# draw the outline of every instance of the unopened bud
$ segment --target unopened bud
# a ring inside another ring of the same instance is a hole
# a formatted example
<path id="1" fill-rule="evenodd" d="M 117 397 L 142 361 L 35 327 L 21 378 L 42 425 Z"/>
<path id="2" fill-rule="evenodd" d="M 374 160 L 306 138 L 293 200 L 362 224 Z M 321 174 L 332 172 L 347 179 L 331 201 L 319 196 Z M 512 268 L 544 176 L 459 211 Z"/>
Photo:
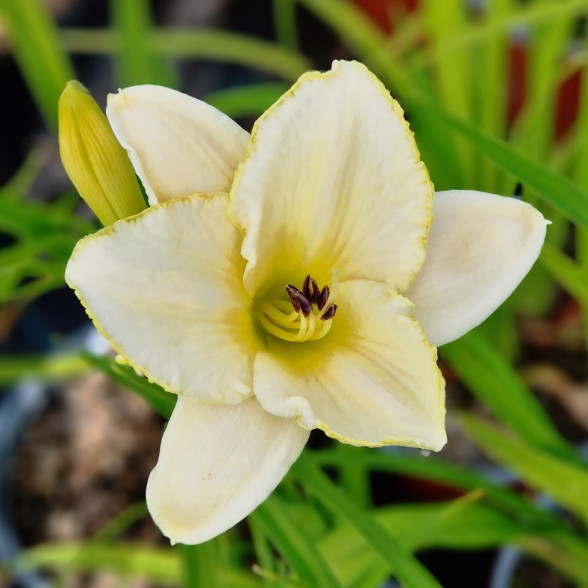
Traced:
<path id="1" fill-rule="evenodd" d="M 132 166 L 126 152 L 118 142 L 104 114 L 85 87 L 77 81 L 69 81 L 59 100 L 59 132 L 60 154 L 65 170 L 79 193 L 105 227 L 119 219 L 126 218 L 142 211 L 146 206 Z"/>

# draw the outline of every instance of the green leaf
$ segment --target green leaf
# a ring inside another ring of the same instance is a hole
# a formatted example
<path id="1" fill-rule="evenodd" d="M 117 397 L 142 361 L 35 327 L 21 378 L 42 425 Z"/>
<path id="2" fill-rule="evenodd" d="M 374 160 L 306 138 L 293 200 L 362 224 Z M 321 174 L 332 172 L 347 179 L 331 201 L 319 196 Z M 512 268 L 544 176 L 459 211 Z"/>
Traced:
<path id="1" fill-rule="evenodd" d="M 539 259 L 541 263 L 548 271 L 555 280 L 570 294 L 582 304 L 588 306 L 588 275 L 586 270 L 583 266 L 549 243 L 545 243 Z"/>
<path id="2" fill-rule="evenodd" d="M 450 112 L 459 114 L 469 119 L 473 117 L 473 110 L 474 106 L 471 64 L 472 54 L 467 52 L 455 51 L 445 59 L 437 61 L 432 74 L 436 82 L 436 99 L 440 100 Z M 468 27 L 465 4 L 457 2 L 448 2 L 442 3 L 435 0 L 425 0 L 422 4 L 420 9 L 423 13 L 423 21 L 425 25 L 425 34 L 432 46 L 432 50 L 446 40 L 457 36 Z M 459 161 L 465 173 L 467 183 L 471 184 L 473 169 L 473 153 L 470 146 L 460 137 L 453 141 L 449 137 L 448 149 L 452 147 L 451 156 Z"/>
<path id="3" fill-rule="evenodd" d="M 150 382 L 137 374 L 130 366 L 118 363 L 113 359 L 106 357 L 97 356 L 87 352 L 83 352 L 82 357 L 89 365 L 97 369 L 119 384 L 127 388 L 148 402 L 154 409 L 157 412 L 166 419 L 170 419 L 176 400 L 176 396 L 167 392 L 159 386 Z"/>
<path id="4" fill-rule="evenodd" d="M 450 503 L 396 505 L 375 510 L 371 514 L 406 550 L 413 551 L 430 548 L 474 550 L 494 547 L 509 542 L 514 542 L 526 530 L 508 517 L 490 508 L 471 501 L 470 496 Z M 352 524 L 342 524 L 319 542 L 318 548 L 336 572 L 341 582 L 348 586 L 355 586 L 373 576 L 369 582 L 375 587 L 382 586 L 390 573 L 390 566 L 370 545 Z"/>
<path id="5" fill-rule="evenodd" d="M 552 448 L 568 455 L 575 453 L 562 438 L 539 403 L 516 372 L 492 347 L 477 331 L 472 331 L 458 340 L 440 348 L 440 356 L 447 361 L 473 393 L 503 422 L 534 444 Z"/>
<path id="6" fill-rule="evenodd" d="M 117 34 L 119 41 L 119 50 L 116 55 L 115 63 L 118 85 L 122 87 L 141 84 L 157 84 L 172 87 L 177 87 L 177 80 L 173 73 L 169 63 L 167 63 L 154 51 L 150 41 L 153 25 L 150 3 L 146 0 L 111 0 L 109 4 L 113 27 Z"/>
<path id="7" fill-rule="evenodd" d="M 528 85 L 526 92 L 524 108 L 516 123 L 511 142 L 523 152 L 539 161 L 545 161 L 554 139 L 554 134 L 557 92 L 561 83 L 561 74 L 562 58 L 567 50 L 572 31 L 572 24 L 576 17 L 573 13 L 536 25 L 531 29 L 529 37 L 527 75 Z"/>
<path id="8" fill-rule="evenodd" d="M 57 105 L 59 97 L 68 80 L 75 77 L 72 65 L 60 42 L 54 22 L 45 2 L 41 0 L 3 0 L 2 11 L 6 19 L 14 56 L 35 100 L 49 128 L 57 128 Z"/>
<path id="9" fill-rule="evenodd" d="M 273 0 L 272 5 L 275 31 L 279 44 L 293 51 L 298 51 L 298 43 L 296 21 L 296 0 Z"/>
<path id="10" fill-rule="evenodd" d="M 582 82 L 580 96 L 578 117 L 576 123 L 576 134 L 575 141 L 578 149 L 578 153 L 573 172 L 576 180 L 583 189 L 588 191 L 588 59 L 586 59 L 586 49 L 588 45 L 588 30 L 584 39 L 584 63 L 581 72 Z M 578 229 L 575 243 L 576 255 L 584 274 L 588 273 L 588 231 L 584 229 Z M 582 308 L 583 322 L 585 337 L 585 345 L 588 346 L 588 302 L 584 296 L 579 300 Z M 568 285 L 562 284 L 569 291 Z"/>
<path id="11" fill-rule="evenodd" d="M 473 75 L 476 89 L 477 123 L 487 132 L 495 136 L 505 137 L 508 119 L 507 102 L 508 72 L 510 65 L 510 31 L 505 29 L 502 33 L 487 39 L 473 48 L 472 54 L 474 61 Z M 495 0 L 486 5 L 486 22 L 493 23 L 499 22 L 512 11 L 516 5 L 515 0 Z M 487 159 L 483 159 L 480 163 L 481 167 L 480 172 L 481 188 L 485 191 L 499 193 L 497 168 Z M 471 24 L 464 32 L 471 30 Z M 466 53 L 461 48 L 457 50 Z"/>
<path id="12" fill-rule="evenodd" d="M 513 469 L 528 483 L 539 490 L 547 493 L 560 504 L 578 514 L 584 521 L 588 523 L 588 471 L 586 467 L 563 459 L 528 443 L 521 438 L 509 434 L 495 426 L 473 416 L 462 416 L 462 422 L 467 432 L 484 451 L 499 463 Z"/>
<path id="13" fill-rule="evenodd" d="M 506 2 L 512 5 L 507 9 L 500 9 L 500 15 L 496 18 L 485 19 L 471 24 L 461 35 L 449 39 L 430 56 L 432 61 L 446 59 L 448 54 L 458 51 L 467 52 L 472 50 L 472 46 L 492 41 L 496 38 L 512 32 L 514 27 L 526 25 L 530 28 L 550 24 L 562 18 L 571 17 L 580 17 L 586 13 L 586 0 L 559 0 L 553 3 L 549 0 L 521 3 L 514 0 L 497 0 L 501 2 Z M 487 5 L 487 10 L 494 11 L 497 1 L 493 0 L 491 4 Z"/>
<path id="14" fill-rule="evenodd" d="M 426 119 L 432 116 L 448 130 L 466 139 L 471 146 L 497 164 L 502 170 L 511 174 L 532 190 L 536 191 L 543 201 L 580 226 L 588 229 L 588 194 L 568 179 L 536 162 L 502 140 L 488 133 L 469 121 L 448 111 L 446 106 L 440 105 L 436 96 L 430 95 L 414 84 L 410 74 L 401 63 L 395 60 L 387 49 L 385 37 L 367 18 L 360 10 L 343 0 L 298 0 L 334 29 L 350 47 L 395 93 L 399 94 L 404 107 L 416 118 Z M 576 0 L 572 8 L 577 9 L 580 4 Z"/>
<path id="15" fill-rule="evenodd" d="M 261 529 L 271 540 L 280 552 L 288 561 L 297 575 L 311 586 L 329 586 L 329 588 L 336 588 L 341 586 L 334 575 L 332 570 L 322 556 L 320 552 L 315 549 L 313 542 L 305 531 L 303 526 L 293 520 L 289 513 L 288 506 L 275 495 L 270 497 L 250 515 Z"/>
<path id="16" fill-rule="evenodd" d="M 517 178 L 528 188 L 536 191 L 543 201 L 572 221 L 588 229 L 588 193 L 584 191 L 577 185 L 565 177 L 536 162 L 504 141 L 489 134 L 467 121 L 451 114 L 439 107 L 429 104 L 438 118 L 451 130 L 456 131 L 465 137 L 473 147 L 492 160 L 502 169 Z M 428 99 L 420 101 L 421 107 L 427 108 Z"/>
<path id="17" fill-rule="evenodd" d="M 88 572 L 107 570 L 123 578 L 144 578 L 151 582 L 178 585 L 182 584 L 184 577 L 179 550 L 167 548 L 150 547 L 137 543 L 118 543 L 114 545 L 107 545 L 91 543 L 49 543 L 24 550 L 19 558 L 19 563 L 28 567 L 46 569 L 63 569 L 71 571 Z M 234 567 L 225 567 L 218 570 L 219 576 L 218 586 L 225 588 L 262 588 L 263 582 L 252 574 Z"/>
<path id="18" fill-rule="evenodd" d="M 135 522 L 145 517 L 148 513 L 147 506 L 145 501 L 141 501 L 133 504 L 126 508 L 111 520 L 92 538 L 92 542 L 99 543 L 105 543 L 112 542 L 116 537 L 122 533 Z"/>
<path id="19" fill-rule="evenodd" d="M 484 491 L 484 501 L 513 517 L 531 521 L 535 524 L 548 527 L 558 525 L 558 520 L 550 513 L 542 510 L 523 496 L 492 482 L 483 476 L 434 456 L 424 457 L 356 448 L 346 455 L 338 451 L 326 450 L 315 452 L 306 451 L 304 457 L 306 461 L 319 466 L 336 467 L 357 463 L 373 471 L 396 473 L 432 481 L 467 492 L 471 492 L 480 489 Z"/>
<path id="20" fill-rule="evenodd" d="M 197 545 L 178 545 L 183 557 L 183 564 L 184 581 L 183 586 L 186 588 L 200 588 L 204 586 L 217 586 L 222 585 L 220 575 L 221 570 L 223 566 L 219 566 L 218 547 L 217 539 L 214 539 L 205 543 Z"/>
<path id="21" fill-rule="evenodd" d="M 77 240 L 86 233 L 95 230 L 93 225 L 75 216 L 72 211 L 73 204 L 79 200 L 68 192 L 54 202 L 47 203 L 24 198 L 39 170 L 42 159 L 39 153 L 33 153 L 12 180 L 0 190 L 0 231 L 15 237 L 15 242 L 4 246 L 0 251 L 0 304 L 16 301 L 28 302 L 37 296 L 64 284 L 64 271 L 67 260 Z"/>
<path id="22" fill-rule="evenodd" d="M 89 372 L 87 362 L 83 360 L 77 352 L 66 352 L 47 355 L 5 355 L 0 358 L 0 385 L 10 384 L 25 377 L 38 379 L 48 382 L 59 381 Z"/>
<path id="23" fill-rule="evenodd" d="M 167 29 L 159 27 L 146 40 L 156 54 L 169 57 L 188 59 L 199 59 L 226 62 L 249 66 L 277 75 L 287 80 L 295 80 L 303 73 L 312 67 L 310 62 L 303 56 L 274 43 L 227 31 L 210 29 L 203 30 L 185 29 Z M 114 31 L 100 30 L 62 29 L 61 34 L 64 45 L 73 53 L 113 55 L 119 51 L 121 41 Z"/>
<path id="24" fill-rule="evenodd" d="M 330 510 L 342 519 L 351 523 L 366 540 L 385 560 L 393 570 L 398 580 L 407 588 L 440 588 L 439 584 L 426 568 L 403 547 L 399 543 L 386 529 L 367 512 L 353 502 L 344 494 L 317 468 L 310 462 L 306 460 L 304 455 L 295 463 L 291 471 L 306 490 L 317 498 Z"/>
<path id="25" fill-rule="evenodd" d="M 214 92 L 207 95 L 204 100 L 211 105 L 220 110 L 228 116 L 235 119 L 247 116 L 253 116 L 257 117 L 261 115 L 289 89 L 288 85 L 277 82 L 275 83 L 263 83 L 238 87 Z"/>

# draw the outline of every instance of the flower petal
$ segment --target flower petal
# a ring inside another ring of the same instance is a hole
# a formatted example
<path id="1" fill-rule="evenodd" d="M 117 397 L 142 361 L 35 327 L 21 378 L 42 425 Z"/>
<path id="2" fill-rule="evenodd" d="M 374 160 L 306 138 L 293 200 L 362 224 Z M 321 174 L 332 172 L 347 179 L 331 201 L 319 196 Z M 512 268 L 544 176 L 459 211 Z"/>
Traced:
<path id="1" fill-rule="evenodd" d="M 513 291 L 530 269 L 539 255 L 545 236 L 547 222 L 535 208 L 519 200 L 475 191 L 448 191 L 435 193 L 433 209 L 434 219 L 429 237 L 426 260 L 420 272 L 405 294 L 415 305 L 415 314 L 432 344 L 438 346 L 458 338 L 487 318 Z"/>
<path id="2" fill-rule="evenodd" d="M 361 278 L 384 282 L 396 288 L 406 288 L 422 264 L 430 221 L 432 187 L 401 109 L 384 87 L 364 66 L 355 62 L 335 62 L 332 70 L 324 74 L 314 72 L 305 74 L 256 124 L 246 160 L 239 169 L 231 192 L 229 214 L 246 233 L 241 254 L 248 260 L 244 283 L 249 293 L 263 296 L 287 283 L 297 284 L 310 272 L 320 283 L 330 280 L 331 270 L 338 269 L 342 280 Z"/>
<path id="3" fill-rule="evenodd" d="M 436 364 L 436 350 L 429 345 L 423 332 L 412 316 L 412 303 L 379 283 L 364 281 L 354 281 L 340 284 L 337 298 L 338 308 L 331 330 L 325 338 L 317 342 L 287 343 L 269 336 L 267 342 L 268 350 L 257 353 L 254 370 L 254 391 L 261 405 L 272 414 L 297 419 L 302 426 L 322 429 L 330 436 L 351 444 L 374 446 L 396 444 L 439 450 L 446 441 L 444 427 L 444 383 Z"/>
<path id="4" fill-rule="evenodd" d="M 234 406 L 206 405 L 180 396 L 163 437 L 158 463 L 150 476 L 147 488 L 147 502 L 151 515 L 164 534 L 174 543 L 197 544 L 208 540 L 230 528 L 254 510 L 274 489 L 300 454 L 310 434 L 297 425 L 295 421 L 276 417 L 263 410 L 254 398 Z"/>
<path id="5" fill-rule="evenodd" d="M 128 151 L 136 172 L 143 182 L 151 205 L 173 198 L 184 197 L 195 193 L 204 194 L 229 191 L 236 168 L 245 155 L 249 134 L 222 113 L 204 102 L 170 89 L 158 86 L 146 85 L 127 88 L 108 99 L 107 115 L 118 140 Z"/>
<path id="6" fill-rule="evenodd" d="M 171 201 L 149 209 L 139 215 L 117 223 L 79 242 L 67 266 L 66 279 L 79 297 L 98 328 L 111 342 L 113 347 L 139 371 L 172 392 L 186 394 L 207 402 L 238 402 L 251 395 L 252 367 L 257 341 L 250 313 L 251 300 L 244 291 L 241 278 L 245 263 L 238 253 L 242 237 L 226 217 L 226 194 L 206 200 L 199 197 Z"/>

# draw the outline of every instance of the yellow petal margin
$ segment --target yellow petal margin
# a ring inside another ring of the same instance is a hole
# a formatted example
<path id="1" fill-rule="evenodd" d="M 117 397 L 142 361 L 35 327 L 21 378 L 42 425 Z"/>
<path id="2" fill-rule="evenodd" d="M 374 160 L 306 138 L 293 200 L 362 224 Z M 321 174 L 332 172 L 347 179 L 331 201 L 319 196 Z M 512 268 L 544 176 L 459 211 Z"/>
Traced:
<path id="1" fill-rule="evenodd" d="M 438 451 L 446 442 L 444 423 L 444 382 L 436 363 L 436 349 L 430 345 L 414 316 L 411 302 L 379 283 L 364 281 L 350 281 L 339 285 L 338 301 L 339 307 L 330 334 L 320 341 L 298 345 L 268 338 L 268 350 L 257 353 L 254 371 L 254 392 L 262 406 L 275 415 L 297 419 L 303 427 L 323 429 L 328 435 L 350 444 L 367 446 L 400 445 L 419 447 Z"/>
<path id="2" fill-rule="evenodd" d="M 246 159 L 237 172 L 230 196 L 229 214 L 245 232 L 242 254 L 248 262 L 244 280 L 249 293 L 262 297 L 287 283 L 298 284 L 309 273 L 321 283 L 327 283 L 334 269 L 339 270 L 341 280 L 362 278 L 386 283 L 396 289 L 405 289 L 422 265 L 430 222 L 433 188 L 401 109 L 378 79 L 360 63 L 340 61 L 324 74 L 313 72 L 306 74 L 271 108 L 256 123 Z"/>
<path id="3" fill-rule="evenodd" d="M 241 235 L 226 218 L 226 194 L 206 199 L 197 196 L 167 202 L 85 238 L 77 244 L 66 269 L 66 280 L 75 291 L 99 330 L 109 339 L 113 347 L 136 369 L 171 392 L 184 394 L 205 402 L 218 403 L 236 403 L 252 395 L 252 365 L 258 342 L 250 311 L 251 302 L 242 285 L 243 261 L 239 254 Z"/>

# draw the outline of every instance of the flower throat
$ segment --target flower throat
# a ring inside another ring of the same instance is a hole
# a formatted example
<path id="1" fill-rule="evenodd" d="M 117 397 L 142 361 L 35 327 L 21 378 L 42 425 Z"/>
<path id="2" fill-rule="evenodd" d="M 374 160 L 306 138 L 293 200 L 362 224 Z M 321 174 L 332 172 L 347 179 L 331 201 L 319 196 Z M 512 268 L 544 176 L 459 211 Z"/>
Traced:
<path id="1" fill-rule="evenodd" d="M 289 299 L 276 299 L 260 301 L 257 305 L 258 315 L 261 324 L 267 332 L 285 341 L 296 342 L 314 341 L 322 338 L 331 330 L 332 320 L 336 313 L 338 307 L 334 302 L 337 278 L 336 272 L 333 272 L 331 287 L 325 285 L 321 290 L 316 281 L 307 275 L 300 290 L 294 286 L 289 284 L 284 287 Z"/>

